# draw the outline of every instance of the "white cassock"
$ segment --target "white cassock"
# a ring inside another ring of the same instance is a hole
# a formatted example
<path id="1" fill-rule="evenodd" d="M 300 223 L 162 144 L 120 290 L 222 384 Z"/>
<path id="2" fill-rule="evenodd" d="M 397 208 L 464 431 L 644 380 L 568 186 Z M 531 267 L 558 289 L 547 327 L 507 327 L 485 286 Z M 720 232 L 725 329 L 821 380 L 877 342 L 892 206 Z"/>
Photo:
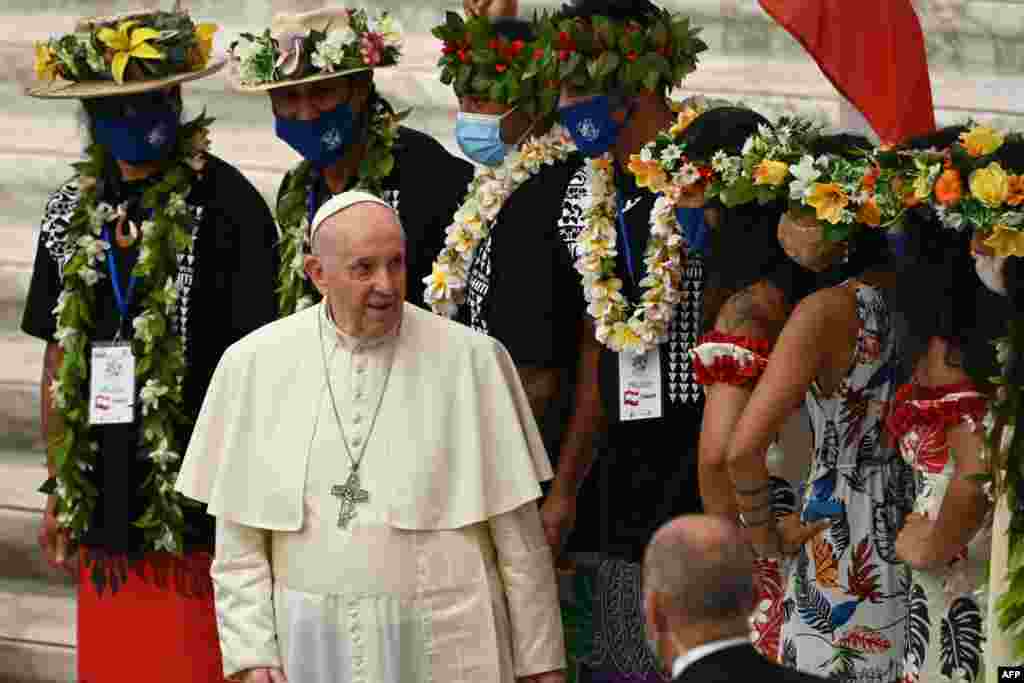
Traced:
<path id="1" fill-rule="evenodd" d="M 540 482 L 551 477 L 550 465 L 512 361 L 499 342 L 407 304 L 398 333 L 368 342 L 338 335 L 321 304 L 262 328 L 229 349 L 218 366 L 195 429 L 176 488 L 185 495 L 206 503 L 217 520 L 217 546 L 212 571 L 225 675 L 256 667 L 282 667 L 290 683 L 460 683 L 507 683 L 518 677 L 565 668 L 564 644 L 552 558 L 544 538 L 536 503 Z M 339 527 L 340 502 L 331 489 L 347 481 L 351 465 L 342 438 L 360 464 L 361 487 L 370 495 L 344 529 Z M 343 428 L 339 429 L 325 380 L 324 352 Z"/>

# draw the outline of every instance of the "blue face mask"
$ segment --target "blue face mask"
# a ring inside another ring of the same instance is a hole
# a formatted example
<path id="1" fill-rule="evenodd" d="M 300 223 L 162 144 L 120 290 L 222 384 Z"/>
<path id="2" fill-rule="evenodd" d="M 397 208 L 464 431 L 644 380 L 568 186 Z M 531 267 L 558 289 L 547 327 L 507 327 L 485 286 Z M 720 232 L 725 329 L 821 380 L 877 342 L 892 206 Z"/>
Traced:
<path id="1" fill-rule="evenodd" d="M 348 104 L 342 103 L 333 110 L 321 114 L 318 118 L 308 121 L 281 118 L 275 115 L 275 134 L 315 167 L 322 170 L 341 159 L 354 137 L 355 119 L 353 111 Z"/>
<path id="2" fill-rule="evenodd" d="M 475 162 L 488 166 L 498 166 L 503 162 L 507 153 L 515 147 L 502 141 L 501 136 L 501 122 L 508 113 L 501 115 L 492 115 L 458 112 L 455 134 L 458 144 L 465 155 Z"/>
<path id="3" fill-rule="evenodd" d="M 93 121 L 93 134 L 96 142 L 107 148 L 115 159 L 134 164 L 156 161 L 166 155 L 167 151 L 176 141 L 179 127 L 179 114 L 175 107 L 165 105 L 138 110 L 130 116 L 95 117 Z"/>
<path id="4" fill-rule="evenodd" d="M 559 115 L 564 127 L 568 130 L 580 153 L 587 157 L 596 158 L 609 151 L 615 143 L 620 132 L 625 124 L 620 124 L 613 119 L 611 103 L 608 96 L 600 96 L 593 99 L 564 107 L 559 109 Z M 630 117 L 627 113 L 626 121 Z"/>

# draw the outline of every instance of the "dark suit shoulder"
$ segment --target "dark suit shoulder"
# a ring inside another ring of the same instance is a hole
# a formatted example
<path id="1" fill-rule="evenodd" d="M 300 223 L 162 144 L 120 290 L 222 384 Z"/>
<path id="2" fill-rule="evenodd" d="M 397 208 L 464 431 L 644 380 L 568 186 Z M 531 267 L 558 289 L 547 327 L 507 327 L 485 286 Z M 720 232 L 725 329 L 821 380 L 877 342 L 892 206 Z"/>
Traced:
<path id="1" fill-rule="evenodd" d="M 768 660 L 762 656 L 751 646 L 738 646 L 716 651 L 692 664 L 677 677 L 673 679 L 673 683 L 734 683 L 738 681 L 755 681 L 759 683 L 822 683 L 823 678 L 782 666 Z"/>

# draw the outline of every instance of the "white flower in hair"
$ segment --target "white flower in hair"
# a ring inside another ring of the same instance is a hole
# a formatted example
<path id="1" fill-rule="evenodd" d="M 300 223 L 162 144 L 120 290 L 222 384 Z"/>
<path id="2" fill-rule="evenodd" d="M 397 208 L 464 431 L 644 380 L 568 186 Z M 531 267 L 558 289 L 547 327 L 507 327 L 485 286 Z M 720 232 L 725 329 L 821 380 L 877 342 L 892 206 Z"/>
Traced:
<path id="1" fill-rule="evenodd" d="M 791 166 L 790 171 L 795 180 L 790 185 L 790 198 L 796 200 L 802 200 L 813 184 L 821 175 L 820 171 L 816 168 L 814 158 L 808 155 L 804 155 L 796 165 Z"/>
<path id="2" fill-rule="evenodd" d="M 311 64 L 322 71 L 331 72 L 343 61 L 345 48 L 354 44 L 357 39 L 355 32 L 348 26 L 334 29 L 328 32 L 324 40 L 320 42 L 311 57 Z"/>

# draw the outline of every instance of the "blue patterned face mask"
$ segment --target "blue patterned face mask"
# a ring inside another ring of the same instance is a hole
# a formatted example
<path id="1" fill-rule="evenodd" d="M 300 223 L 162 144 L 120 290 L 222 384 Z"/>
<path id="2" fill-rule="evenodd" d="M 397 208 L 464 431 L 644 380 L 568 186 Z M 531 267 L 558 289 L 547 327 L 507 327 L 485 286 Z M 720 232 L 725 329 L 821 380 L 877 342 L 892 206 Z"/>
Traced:
<path id="1" fill-rule="evenodd" d="M 176 108 L 167 103 L 137 110 L 130 116 L 98 116 L 93 119 L 93 134 L 96 142 L 107 148 L 115 159 L 133 164 L 155 161 L 166 155 L 167 151 L 176 141 L 179 123 L 179 114 Z"/>
<path id="2" fill-rule="evenodd" d="M 514 149 L 515 145 L 506 144 L 501 138 L 501 122 L 512 110 L 501 115 L 493 115 L 464 112 L 458 112 L 455 132 L 457 141 L 464 154 L 473 161 L 488 166 L 498 166 L 503 162 L 508 152 Z"/>
<path id="3" fill-rule="evenodd" d="M 325 112 L 314 120 L 304 121 L 279 117 L 275 115 L 275 134 L 315 167 L 321 170 L 330 166 L 341 159 L 353 139 L 355 116 L 350 106 L 343 102 L 333 110 Z"/>
<path id="4" fill-rule="evenodd" d="M 599 96 L 590 100 L 559 108 L 559 115 L 564 127 L 568 130 L 580 153 L 589 158 L 596 158 L 609 151 L 615 143 L 619 134 L 625 123 L 620 124 L 613 119 L 611 102 L 608 96 Z M 626 121 L 630 116 L 627 112 Z"/>

